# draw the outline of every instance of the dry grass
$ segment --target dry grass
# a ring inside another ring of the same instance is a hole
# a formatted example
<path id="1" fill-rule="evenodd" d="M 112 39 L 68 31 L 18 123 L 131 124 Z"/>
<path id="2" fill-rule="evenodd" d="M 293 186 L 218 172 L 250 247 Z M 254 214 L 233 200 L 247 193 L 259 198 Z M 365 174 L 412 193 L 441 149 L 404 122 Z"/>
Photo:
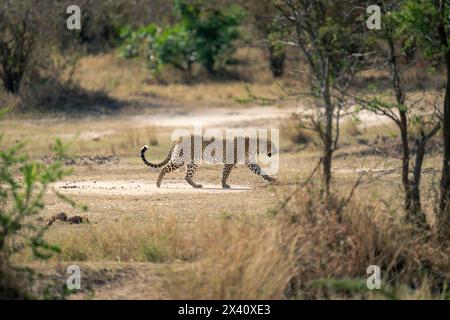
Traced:
<path id="1" fill-rule="evenodd" d="M 341 126 L 341 130 L 345 133 L 343 134 L 347 134 L 352 137 L 355 137 L 363 134 L 363 132 L 359 125 L 354 121 L 350 120 L 349 120 Z"/>
<path id="2" fill-rule="evenodd" d="M 202 258 L 195 262 L 186 266 L 175 266 L 166 275 L 166 287 L 172 298 L 180 299 L 284 299 L 284 291 L 296 269 L 292 256 L 292 242 L 285 242 L 287 236 L 281 226 L 268 222 L 256 226 L 247 222 L 238 221 L 224 224 L 221 231 L 216 236 L 219 241 L 210 242 L 203 253 Z"/>
<path id="3" fill-rule="evenodd" d="M 103 120 L 74 120 L 67 122 L 63 119 L 55 119 L 43 121 L 13 120 L 2 122 L 3 144 L 12 145 L 17 142 L 26 142 L 24 149 L 30 156 L 39 158 L 48 154 L 51 146 L 57 137 L 61 139 L 63 143 L 69 146 L 68 152 L 70 156 L 116 155 L 120 157 L 134 155 L 138 152 L 141 146 L 146 144 L 152 146 L 151 156 L 158 158 L 166 154 L 170 139 L 170 129 L 158 128 L 149 126 L 138 125 L 132 120 L 127 121 L 122 118 L 113 117 Z"/>
<path id="4" fill-rule="evenodd" d="M 24 277 L 24 273 L 19 271 L 8 263 L 5 263 L 4 257 L 0 257 L 0 297 L 4 300 L 8 299 L 12 300 L 25 299 L 30 299 L 29 290 L 29 283 L 28 278 Z"/>
<path id="5" fill-rule="evenodd" d="M 197 262 L 186 266 L 178 266 L 168 273 L 166 285 L 172 297 L 187 299 L 260 299 L 305 298 L 310 299 L 339 298 L 441 298 L 450 277 L 447 266 L 450 262 L 448 249 L 435 242 L 431 233 L 421 232 L 406 224 L 377 205 L 360 204 L 356 198 L 342 212 L 336 213 L 337 204 L 330 210 L 325 208 L 313 192 L 299 192 L 286 209 L 266 223 L 256 226 L 239 223 L 227 228 L 219 235 L 222 241 L 212 242 L 206 248 L 205 256 Z M 369 291 L 365 286 L 366 270 L 369 265 L 379 265 L 382 271 L 383 289 L 377 293 Z"/>
<path id="6" fill-rule="evenodd" d="M 301 127 L 299 120 L 295 115 L 283 122 L 280 128 L 280 132 L 281 150 L 285 152 L 295 152 L 300 150 L 315 142 L 317 138 L 316 134 L 311 130 Z"/>
<path id="7" fill-rule="evenodd" d="M 397 288 L 404 286 L 415 289 L 420 288 L 427 280 L 430 290 L 439 294 L 449 280 L 450 274 L 446 265 L 450 263 L 448 249 L 442 247 L 433 238 L 432 233 L 422 231 L 404 223 L 399 214 L 393 215 L 380 204 L 373 202 L 358 201 L 357 197 L 339 214 L 334 210 L 326 210 L 315 197 L 301 192 L 296 198 L 291 208 L 287 212 L 291 219 L 296 219 L 295 224 L 299 229 L 299 250 L 302 254 L 298 256 L 298 262 L 301 267 L 295 281 L 297 290 L 301 297 L 310 298 L 320 298 L 327 297 L 327 292 L 315 289 L 311 284 L 318 279 L 324 279 L 366 278 L 365 274 L 366 268 L 370 265 L 379 265 L 382 271 L 383 286 Z"/>
<path id="8" fill-rule="evenodd" d="M 113 97 L 136 103 L 147 104 L 152 101 L 165 102 L 169 101 L 198 106 L 209 106 L 237 105 L 236 100 L 248 98 L 248 93 L 245 85 L 246 79 L 221 81 L 210 81 L 200 82 L 189 85 L 172 81 L 167 83 L 158 83 L 141 63 L 134 61 L 126 61 L 119 58 L 113 53 L 84 58 L 77 68 L 74 79 L 80 83 L 86 89 L 106 92 Z M 253 95 L 271 98 L 276 98 L 280 93 L 279 86 L 275 83 L 267 81 L 267 70 L 256 70 L 251 66 L 237 67 L 237 71 L 242 72 L 244 67 L 257 81 L 253 82 L 251 86 Z M 255 57 L 260 61 L 263 57 L 252 48 L 238 51 L 238 56 Z M 256 74 L 265 74 L 260 77 Z"/>
<path id="9" fill-rule="evenodd" d="M 58 243 L 62 252 L 57 258 L 63 261 L 128 261 L 151 262 L 163 262 L 181 260 L 190 260 L 198 254 L 198 248 L 192 245 L 192 234 L 183 229 L 175 216 L 160 218 L 152 217 L 145 223 L 137 223 L 129 218 L 117 223 L 92 224 L 80 229 L 76 232 L 69 232 L 65 229 L 53 230 L 48 234 L 49 240 Z"/>

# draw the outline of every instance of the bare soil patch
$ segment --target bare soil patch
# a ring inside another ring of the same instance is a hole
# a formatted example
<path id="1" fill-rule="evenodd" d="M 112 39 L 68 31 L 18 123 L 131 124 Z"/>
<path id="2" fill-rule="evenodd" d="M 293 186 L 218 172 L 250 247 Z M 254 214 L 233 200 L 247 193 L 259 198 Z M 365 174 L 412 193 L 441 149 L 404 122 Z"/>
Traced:
<path id="1" fill-rule="evenodd" d="M 150 126 L 171 127 L 190 127 L 198 125 L 206 126 L 224 126 L 241 125 L 247 121 L 254 123 L 257 121 L 263 121 L 286 118 L 297 111 L 297 108 L 278 108 L 270 106 L 258 106 L 247 108 L 215 108 L 208 110 L 197 110 L 184 112 L 180 111 L 167 112 L 159 114 L 153 114 L 149 115 L 132 117 L 133 120 L 142 125 Z"/>
<path id="2" fill-rule="evenodd" d="M 193 188 L 184 181 L 172 181 L 164 182 L 160 188 L 157 188 L 154 181 L 139 180 L 141 181 L 90 181 L 68 182 L 62 182 L 54 184 L 54 187 L 57 191 L 70 194 L 77 194 L 120 195 L 134 195 L 132 196 L 174 193 L 187 193 L 191 194 L 198 193 L 229 193 L 244 192 L 252 190 L 252 187 L 241 185 L 235 185 L 228 189 L 224 189 L 220 186 L 207 184 L 202 186 L 204 188 Z"/>

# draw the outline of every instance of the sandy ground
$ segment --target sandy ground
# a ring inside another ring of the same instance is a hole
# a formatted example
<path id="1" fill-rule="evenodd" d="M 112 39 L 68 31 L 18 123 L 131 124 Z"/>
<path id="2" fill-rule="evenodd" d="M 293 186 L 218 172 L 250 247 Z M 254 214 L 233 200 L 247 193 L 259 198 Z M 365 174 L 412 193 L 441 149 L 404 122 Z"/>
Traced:
<path id="1" fill-rule="evenodd" d="M 240 185 L 235 185 L 228 189 L 224 189 L 220 186 L 216 185 L 207 184 L 200 188 L 193 188 L 184 181 L 173 181 L 169 180 L 163 183 L 160 188 L 157 188 L 154 181 L 143 180 L 137 181 L 89 181 L 67 182 L 60 182 L 53 185 L 53 186 L 58 192 L 70 194 L 76 194 L 80 195 L 85 194 L 113 195 L 117 194 L 124 195 L 135 195 L 133 196 L 147 195 L 181 193 L 228 193 L 243 192 L 251 190 L 253 189 L 251 187 Z"/>
<path id="2" fill-rule="evenodd" d="M 253 124 L 259 121 L 271 121 L 286 118 L 292 114 L 298 112 L 299 108 L 279 108 L 268 106 L 255 106 L 257 107 L 239 108 L 213 108 L 208 110 L 176 111 L 160 114 L 161 113 L 142 116 L 135 116 L 130 119 L 140 125 L 145 126 L 174 127 L 190 127 L 197 126 L 210 127 L 248 126 L 250 121 Z"/>

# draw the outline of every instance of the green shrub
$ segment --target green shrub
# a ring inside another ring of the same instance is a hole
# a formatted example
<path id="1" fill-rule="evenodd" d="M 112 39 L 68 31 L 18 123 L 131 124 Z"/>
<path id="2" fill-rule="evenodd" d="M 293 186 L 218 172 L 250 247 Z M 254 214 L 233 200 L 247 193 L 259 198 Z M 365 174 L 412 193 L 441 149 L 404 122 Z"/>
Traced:
<path id="1" fill-rule="evenodd" d="M 59 251 L 58 247 L 50 244 L 43 239 L 47 227 L 33 223 L 30 218 L 45 209 L 44 198 L 48 191 L 50 185 L 66 176 L 70 171 L 64 168 L 62 162 L 57 161 L 47 165 L 40 162 L 34 162 L 21 153 L 24 144 L 17 144 L 11 147 L 3 147 L 2 142 L 2 135 L 0 135 L 0 298 L 30 298 L 30 293 L 28 289 L 33 275 L 33 271 L 15 266 L 11 262 L 13 256 L 26 248 L 31 248 L 34 258 L 47 259 L 55 252 Z M 64 145 L 58 142 L 53 147 L 55 154 L 64 154 Z M 72 200 L 60 195 L 62 199 L 71 204 L 76 205 Z M 26 270 L 28 277 L 23 277 Z"/>
<path id="2" fill-rule="evenodd" d="M 176 0 L 176 7 L 181 19 L 181 23 L 188 31 L 195 41 L 198 62 L 211 74 L 221 70 L 224 66 L 232 62 L 231 57 L 235 49 L 233 42 L 239 38 L 239 33 L 238 28 L 243 17 L 242 11 L 237 7 L 233 6 L 228 10 L 213 9 L 205 8 L 201 1 L 190 3 L 184 0 Z"/>
<path id="3" fill-rule="evenodd" d="M 211 74 L 215 74 L 233 61 L 231 57 L 235 50 L 233 42 L 239 38 L 238 28 L 242 17 L 242 12 L 234 6 L 227 12 L 218 9 L 210 10 L 200 1 L 188 4 L 186 1 L 178 0 L 175 5 L 180 21 L 172 26 L 162 29 L 153 24 L 146 25 L 134 30 L 128 26 L 121 28 L 120 33 L 123 43 L 119 51 L 120 56 L 127 59 L 140 57 L 145 59 L 149 67 L 154 74 L 159 73 L 164 66 L 171 66 L 183 72 L 187 81 L 191 81 L 193 77 L 193 67 L 195 63 L 199 63 Z"/>

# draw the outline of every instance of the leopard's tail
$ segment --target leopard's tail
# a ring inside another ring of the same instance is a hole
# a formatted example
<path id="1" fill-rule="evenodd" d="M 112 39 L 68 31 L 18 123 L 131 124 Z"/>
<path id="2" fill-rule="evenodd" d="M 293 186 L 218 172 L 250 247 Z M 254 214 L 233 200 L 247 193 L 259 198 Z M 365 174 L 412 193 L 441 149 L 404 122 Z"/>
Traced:
<path id="1" fill-rule="evenodd" d="M 147 160 L 145 156 L 145 152 L 149 149 L 147 145 L 145 145 L 141 148 L 140 155 L 142 160 L 146 165 L 156 169 L 159 168 L 163 167 L 165 165 L 170 161 L 174 145 L 171 147 L 167 156 L 162 162 L 158 163 L 152 163 Z"/>

